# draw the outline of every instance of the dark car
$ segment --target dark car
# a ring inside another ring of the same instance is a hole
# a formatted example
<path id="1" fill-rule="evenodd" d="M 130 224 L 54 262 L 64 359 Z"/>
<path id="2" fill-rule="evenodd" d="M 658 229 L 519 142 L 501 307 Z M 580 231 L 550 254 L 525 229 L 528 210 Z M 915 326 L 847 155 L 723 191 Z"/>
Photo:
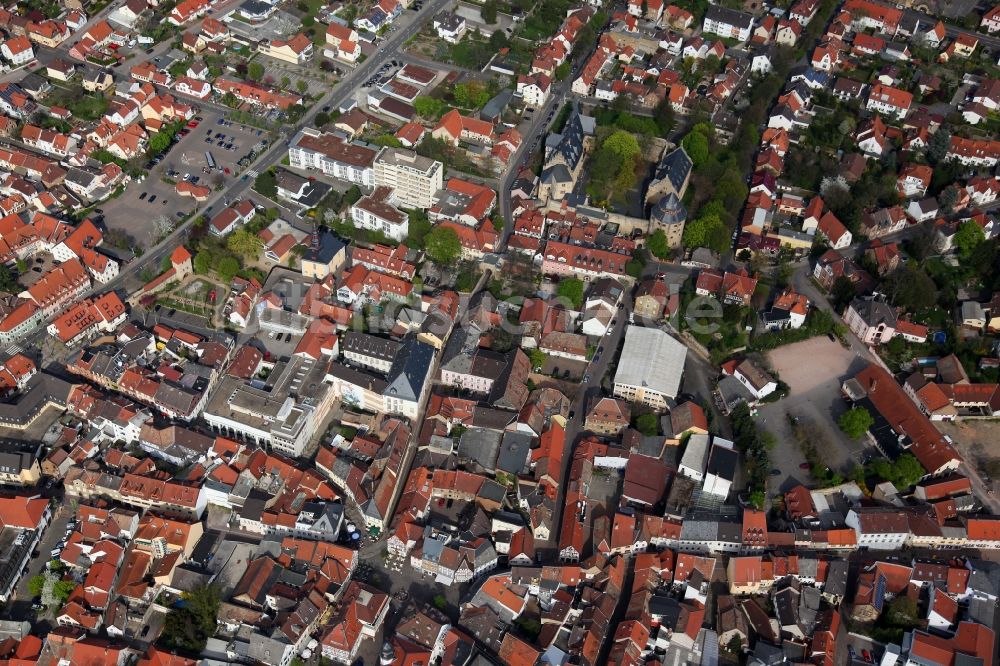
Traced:
<path id="1" fill-rule="evenodd" d="M 157 195 L 152 195 L 148 198 L 148 202 L 151 203 L 155 202 Z"/>

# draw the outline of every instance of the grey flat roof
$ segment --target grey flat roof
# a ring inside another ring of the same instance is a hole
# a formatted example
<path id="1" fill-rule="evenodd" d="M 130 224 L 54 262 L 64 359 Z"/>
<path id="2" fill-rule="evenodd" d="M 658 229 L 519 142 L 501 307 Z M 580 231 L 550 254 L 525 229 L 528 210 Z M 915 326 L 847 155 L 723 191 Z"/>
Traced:
<path id="1" fill-rule="evenodd" d="M 687 349 L 684 345 L 662 330 L 631 325 L 626 330 L 625 342 L 614 380 L 618 384 L 647 388 L 671 397 L 675 397 L 679 389 L 684 367 Z"/>

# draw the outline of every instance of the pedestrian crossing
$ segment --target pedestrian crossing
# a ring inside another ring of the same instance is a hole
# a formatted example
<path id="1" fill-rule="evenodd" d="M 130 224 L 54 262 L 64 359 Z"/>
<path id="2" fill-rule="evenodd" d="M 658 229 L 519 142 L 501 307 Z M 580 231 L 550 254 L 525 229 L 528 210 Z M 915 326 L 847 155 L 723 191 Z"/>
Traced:
<path id="1" fill-rule="evenodd" d="M 16 344 L 10 344 L 4 349 L 4 353 L 6 357 L 11 357 L 18 354 L 22 353 L 24 351 L 23 347 Z"/>
<path id="2" fill-rule="evenodd" d="M 259 176 L 259 172 L 257 170 L 251 169 L 247 171 L 247 175 L 251 178 L 255 179 Z"/>

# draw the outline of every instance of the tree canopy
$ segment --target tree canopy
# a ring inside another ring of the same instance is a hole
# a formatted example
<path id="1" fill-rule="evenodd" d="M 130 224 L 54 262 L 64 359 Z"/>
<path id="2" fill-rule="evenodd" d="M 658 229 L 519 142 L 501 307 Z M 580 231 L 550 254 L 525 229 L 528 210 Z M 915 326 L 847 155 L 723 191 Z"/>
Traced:
<path id="1" fill-rule="evenodd" d="M 667 241 L 665 232 L 661 229 L 657 229 L 648 237 L 646 245 L 650 252 L 657 258 L 662 259 L 669 257 L 671 250 Z"/>
<path id="2" fill-rule="evenodd" d="M 686 224 L 683 235 L 684 245 L 690 248 L 699 247 L 706 247 L 718 252 L 723 252 L 729 247 L 730 239 L 729 230 L 716 213 L 709 213 L 702 215 Z"/>
<path id="3" fill-rule="evenodd" d="M 457 234 L 454 230 L 448 227 L 436 226 L 425 236 L 425 250 L 428 257 L 434 262 L 445 265 L 453 263 L 461 255 L 461 244 Z"/>
<path id="4" fill-rule="evenodd" d="M 414 109 L 418 115 L 428 119 L 441 117 L 446 109 L 445 103 L 436 98 L 427 96 L 418 96 L 413 103 Z"/>
<path id="5" fill-rule="evenodd" d="M 215 634 L 218 609 L 221 599 L 219 591 L 215 586 L 200 585 L 183 595 L 184 605 L 172 608 L 166 616 L 163 630 L 159 639 L 160 644 L 169 649 L 176 649 L 191 653 L 199 653 L 204 649 L 208 638 Z"/>
<path id="6" fill-rule="evenodd" d="M 925 271 L 910 265 L 905 265 L 896 270 L 890 278 L 889 282 L 893 303 L 911 312 L 919 311 L 934 306 L 937 300 L 937 288 L 935 282 Z"/>
<path id="7" fill-rule="evenodd" d="M 862 407 L 855 407 L 842 414 L 838 420 L 838 424 L 843 432 L 852 439 L 857 439 L 864 435 L 868 430 L 875 423 L 874 419 L 866 408 Z"/>
<path id="8" fill-rule="evenodd" d="M 681 144 L 691 159 L 694 166 L 697 167 L 705 163 L 709 157 L 709 140 L 705 133 L 693 128 L 682 140 Z"/>
<path id="9" fill-rule="evenodd" d="M 867 473 L 882 480 L 888 481 L 901 490 L 908 488 L 913 485 L 923 477 L 926 472 L 916 457 L 906 452 L 893 461 L 883 458 L 874 459 L 867 464 L 865 469 Z"/>
<path id="10" fill-rule="evenodd" d="M 985 241 L 985 235 L 981 227 L 975 222 L 971 220 L 967 220 L 960 225 L 955 234 L 953 241 L 955 247 L 962 258 L 969 258 L 981 242 Z"/>
<path id="11" fill-rule="evenodd" d="M 231 233 L 226 240 L 227 249 L 246 259 L 254 259 L 258 256 L 263 244 L 260 238 L 243 227 Z"/>
<path id="12" fill-rule="evenodd" d="M 486 87 L 480 81 L 469 81 L 467 82 L 458 84 L 454 87 L 453 92 L 454 98 L 456 103 L 463 108 L 476 109 L 483 107 L 490 100 L 490 94 Z"/>

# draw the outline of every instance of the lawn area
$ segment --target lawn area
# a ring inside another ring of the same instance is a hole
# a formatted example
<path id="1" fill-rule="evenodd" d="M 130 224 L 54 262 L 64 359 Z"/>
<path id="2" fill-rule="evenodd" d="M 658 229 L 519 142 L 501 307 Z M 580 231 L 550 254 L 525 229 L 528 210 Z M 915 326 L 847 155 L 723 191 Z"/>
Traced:
<path id="1" fill-rule="evenodd" d="M 101 94 L 85 92 L 81 86 L 77 85 L 72 88 L 66 88 L 59 86 L 55 86 L 47 101 L 51 106 L 61 106 L 69 110 L 73 117 L 81 120 L 94 121 L 99 119 L 106 113 L 109 103 L 107 98 Z"/>

